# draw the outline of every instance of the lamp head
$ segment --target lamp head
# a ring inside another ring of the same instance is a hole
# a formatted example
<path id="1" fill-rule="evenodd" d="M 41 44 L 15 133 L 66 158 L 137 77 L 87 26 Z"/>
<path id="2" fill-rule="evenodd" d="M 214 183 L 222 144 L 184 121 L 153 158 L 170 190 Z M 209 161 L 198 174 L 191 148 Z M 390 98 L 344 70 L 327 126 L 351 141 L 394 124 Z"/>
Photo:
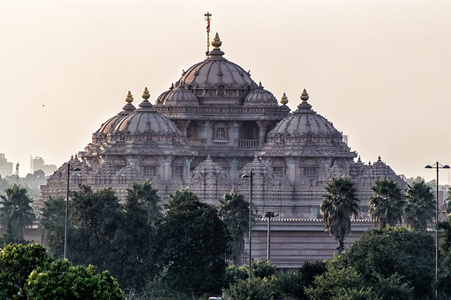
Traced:
<path id="1" fill-rule="evenodd" d="M 434 168 L 430 165 L 426 165 L 425 168 L 430 169 Z"/>
<path id="2" fill-rule="evenodd" d="M 445 165 L 444 164 L 443 169 L 450 169 L 450 166 L 449 165 Z"/>

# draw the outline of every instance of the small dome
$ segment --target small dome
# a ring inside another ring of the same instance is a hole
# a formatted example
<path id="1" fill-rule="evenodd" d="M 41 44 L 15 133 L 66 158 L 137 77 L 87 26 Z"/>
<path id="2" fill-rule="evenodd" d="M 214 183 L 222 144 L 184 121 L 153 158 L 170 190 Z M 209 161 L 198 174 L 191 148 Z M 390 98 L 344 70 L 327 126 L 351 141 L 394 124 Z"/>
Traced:
<path id="1" fill-rule="evenodd" d="M 301 97 L 302 103 L 298 105 L 298 109 L 278 123 L 268 134 L 268 144 L 275 143 L 293 144 L 306 143 L 314 141 L 319 143 L 342 142 L 342 135 L 328 120 L 311 109 L 312 107 L 307 101 L 309 97 L 305 89 L 304 90 Z"/>
<path id="2" fill-rule="evenodd" d="M 117 123 L 135 110 L 136 108 L 131 104 L 133 100 L 133 97 L 130 91 L 129 91 L 125 100 L 128 103 L 122 108 L 123 110 L 116 115 L 107 120 L 106 122 L 101 125 L 100 129 L 96 131 L 96 132 L 92 135 L 97 136 L 105 135 L 109 133 L 113 130 Z"/>
<path id="3" fill-rule="evenodd" d="M 148 100 L 150 96 L 146 87 L 143 97 L 144 100 L 140 103 L 139 108 L 118 122 L 114 129 L 114 133 L 123 133 L 135 135 L 151 133 L 152 135 L 167 136 L 183 136 L 179 129 L 165 116 L 159 114 Z"/>
<path id="4" fill-rule="evenodd" d="M 262 106 L 260 105 L 269 106 L 277 106 L 277 100 L 274 95 L 270 92 L 264 89 L 260 82 L 260 84 L 257 89 L 250 92 L 245 99 L 244 104 L 246 106 Z"/>
<path id="5" fill-rule="evenodd" d="M 156 101 L 155 100 L 155 105 L 163 105 L 163 104 L 165 101 L 168 94 L 174 89 L 174 85 L 172 84 L 171 83 L 171 87 L 166 91 L 159 95 Z"/>
<path id="6" fill-rule="evenodd" d="M 186 89 L 185 89 L 184 85 L 182 85 L 168 92 L 164 97 L 162 105 L 179 105 L 188 106 L 199 105 L 198 99 L 196 97 L 192 92 Z"/>

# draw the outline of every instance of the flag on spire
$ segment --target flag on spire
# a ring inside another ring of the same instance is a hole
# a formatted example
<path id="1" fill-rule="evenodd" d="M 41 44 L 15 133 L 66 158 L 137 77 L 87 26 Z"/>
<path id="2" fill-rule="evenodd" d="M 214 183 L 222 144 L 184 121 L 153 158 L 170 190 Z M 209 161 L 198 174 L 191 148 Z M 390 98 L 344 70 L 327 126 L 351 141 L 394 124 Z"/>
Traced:
<path id="1" fill-rule="evenodd" d="M 210 31 L 210 20 L 208 20 L 207 23 L 206 31 L 209 33 Z"/>

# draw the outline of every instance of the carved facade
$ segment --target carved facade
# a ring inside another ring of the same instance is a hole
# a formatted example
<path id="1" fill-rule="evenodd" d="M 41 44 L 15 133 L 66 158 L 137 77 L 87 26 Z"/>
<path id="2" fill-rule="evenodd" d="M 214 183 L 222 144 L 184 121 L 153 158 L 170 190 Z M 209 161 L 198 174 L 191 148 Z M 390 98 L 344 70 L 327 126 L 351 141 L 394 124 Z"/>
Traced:
<path id="1" fill-rule="evenodd" d="M 261 216 L 266 211 L 271 211 L 283 218 L 317 219 L 320 215 L 319 207 L 324 193 L 324 187 L 331 178 L 344 175 L 350 177 L 358 189 L 358 196 L 361 201 L 362 219 L 367 211 L 368 199 L 372 194 L 370 188 L 376 179 L 386 178 L 401 181 L 392 169 L 379 159 L 375 164 L 364 164 L 343 140 L 343 134 L 335 129 L 332 123 L 314 111 L 308 101 L 309 97 L 305 89 L 301 96 L 301 102 L 293 113 L 287 105 L 288 100 L 284 94 L 279 104 L 273 94 L 252 79 L 249 73 L 238 65 L 227 60 L 220 49 L 221 43 L 217 34 L 212 44 L 214 48 L 205 60 L 190 67 L 170 89 L 162 93 L 152 105 L 149 101 L 150 95 L 146 88 L 138 107 L 134 107 L 132 94 L 127 95 L 126 104 L 120 112 L 102 124 L 92 137 L 92 141 L 69 162 L 72 168 L 80 168 L 80 172 L 70 172 L 70 187 L 73 191 L 81 184 L 90 185 L 94 190 L 112 187 L 122 199 L 133 182 L 150 180 L 159 191 L 159 195 L 167 201 L 169 194 L 180 188 L 189 187 L 203 201 L 216 205 L 218 199 L 233 188 L 249 198 L 250 179 L 241 176 L 252 172 L 253 206 Z M 50 176 L 46 185 L 42 186 L 42 198 L 65 195 L 67 184 L 67 162 Z"/>

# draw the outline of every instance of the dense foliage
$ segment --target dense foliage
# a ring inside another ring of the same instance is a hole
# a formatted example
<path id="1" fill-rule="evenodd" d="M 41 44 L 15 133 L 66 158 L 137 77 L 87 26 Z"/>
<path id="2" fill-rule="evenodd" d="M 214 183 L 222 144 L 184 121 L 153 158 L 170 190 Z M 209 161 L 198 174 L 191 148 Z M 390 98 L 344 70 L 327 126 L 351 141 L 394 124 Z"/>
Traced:
<path id="1" fill-rule="evenodd" d="M 353 299 L 428 299 L 433 296 L 434 286 L 434 239 L 430 235 L 400 227 L 387 227 L 382 229 L 373 229 L 364 233 L 361 239 L 353 244 L 349 250 L 334 257 L 328 264 L 325 274 L 315 279 L 315 286 L 308 289 L 308 295 L 316 299 L 345 299 L 340 296 L 355 294 Z"/>
<path id="2" fill-rule="evenodd" d="M 72 192 L 69 202 L 70 206 L 70 223 L 68 239 L 68 259 L 76 265 L 94 265 L 101 270 L 109 270 L 127 292 L 131 291 L 134 293 L 144 286 L 152 272 L 153 263 L 150 251 L 153 223 L 161 217 L 160 199 L 157 195 L 157 192 L 148 181 L 143 184 L 136 183 L 128 190 L 125 202 L 122 205 L 112 189 L 93 191 L 90 187 L 81 186 L 79 192 Z M 51 254 L 56 258 L 61 257 L 64 241 L 64 214 L 65 208 L 63 199 L 49 199 L 42 210 L 43 221 L 41 225 Z"/>
<path id="3" fill-rule="evenodd" d="M 27 245 L 17 244 L 10 244 L 5 246 L 0 252 L 0 299 L 26 299 L 26 294 L 24 288 L 30 273 L 38 267 L 46 267 L 51 261 L 45 249 L 42 245 L 32 243 Z"/>
<path id="4" fill-rule="evenodd" d="M 62 259 L 64 252 L 65 221 L 65 212 L 66 206 L 65 199 L 62 197 L 55 198 L 51 197 L 43 203 L 44 207 L 41 213 L 41 218 L 39 226 L 43 233 L 43 241 L 48 247 L 50 254 L 55 258 Z"/>
<path id="5" fill-rule="evenodd" d="M 28 299 L 52 299 L 57 300 L 74 299 L 101 299 L 105 300 L 116 299 L 118 300 L 123 299 L 123 294 L 116 280 L 110 276 L 108 270 L 98 274 L 96 268 L 91 265 L 87 266 L 73 266 L 68 260 L 57 260 L 46 266 L 37 268 L 29 275 L 25 288 Z"/>
<path id="6" fill-rule="evenodd" d="M 225 194 L 219 201 L 218 208 L 218 215 L 225 224 L 230 232 L 231 238 L 231 259 L 237 265 L 240 261 L 240 257 L 244 250 L 244 235 L 248 235 L 249 227 L 249 203 L 244 200 L 244 196 L 232 190 L 229 194 Z"/>
<path id="7" fill-rule="evenodd" d="M 178 190 L 170 195 L 170 201 L 165 205 L 166 211 L 162 221 L 157 224 L 153 242 L 153 256 L 159 269 L 166 269 L 165 278 L 173 290 L 191 294 L 196 299 L 205 292 L 218 293 L 223 285 L 225 277 L 226 260 L 229 256 L 228 250 L 229 236 L 226 226 L 218 217 L 216 208 L 208 204 L 200 202 L 195 194 L 187 190 Z"/>

